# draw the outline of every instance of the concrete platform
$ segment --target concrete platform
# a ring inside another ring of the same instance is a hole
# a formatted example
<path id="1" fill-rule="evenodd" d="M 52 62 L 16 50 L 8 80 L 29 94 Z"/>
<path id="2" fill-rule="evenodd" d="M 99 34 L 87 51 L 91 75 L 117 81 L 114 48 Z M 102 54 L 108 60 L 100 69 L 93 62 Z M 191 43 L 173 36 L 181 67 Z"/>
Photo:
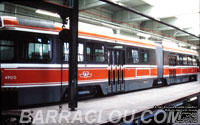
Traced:
<path id="1" fill-rule="evenodd" d="M 16 116 L 24 115 L 25 119 L 30 114 L 33 118 L 33 124 L 36 125 L 42 124 L 52 125 L 57 124 L 62 125 L 71 124 L 75 125 L 84 124 L 82 125 L 91 124 L 101 124 L 109 122 L 118 119 L 135 114 L 140 113 L 146 110 L 151 109 L 155 106 L 159 106 L 167 104 L 186 98 L 198 95 L 200 98 L 200 72 L 198 75 L 198 81 L 194 82 L 180 84 L 169 86 L 138 91 L 133 92 L 98 98 L 81 101 L 79 101 L 77 111 L 72 111 L 68 108 L 68 104 L 62 104 L 62 110 L 60 110 L 59 105 L 50 106 L 46 106 L 37 108 L 23 109 L 6 112 L 2 113 L 6 113 L 16 114 Z M 28 111 L 28 115 L 23 113 Z M 200 118 L 200 109 L 199 111 L 199 120 Z M 27 120 L 23 121 L 26 122 Z"/>
<path id="2" fill-rule="evenodd" d="M 59 123 L 64 124 L 77 124 L 77 125 L 81 123 L 84 124 L 99 124 L 106 123 L 111 120 L 116 119 L 120 118 L 118 117 L 128 116 L 135 113 L 141 112 L 145 110 L 153 108 L 155 105 L 157 106 L 172 102 L 195 94 L 200 94 L 200 79 L 199 81 L 181 84 L 164 87 L 145 90 L 139 91 L 123 94 L 111 96 L 108 96 L 103 98 L 99 98 L 81 101 L 78 103 L 78 107 L 76 111 L 72 111 L 68 108 L 68 104 L 63 104 L 62 110 L 61 112 L 63 113 L 59 113 L 59 105 L 53 106 L 44 107 L 28 109 L 25 110 L 30 110 L 34 112 L 31 116 L 36 117 L 40 119 L 36 121 L 35 120 L 33 124 L 42 124 L 40 123 L 57 124 Z M 59 115 L 64 115 L 65 119 L 60 117 Z M 52 116 L 56 116 L 54 118 L 48 117 L 48 115 Z M 43 119 L 39 118 L 42 114 Z M 88 120 L 92 122 L 88 123 Z M 60 121 L 58 120 L 61 119 Z"/>

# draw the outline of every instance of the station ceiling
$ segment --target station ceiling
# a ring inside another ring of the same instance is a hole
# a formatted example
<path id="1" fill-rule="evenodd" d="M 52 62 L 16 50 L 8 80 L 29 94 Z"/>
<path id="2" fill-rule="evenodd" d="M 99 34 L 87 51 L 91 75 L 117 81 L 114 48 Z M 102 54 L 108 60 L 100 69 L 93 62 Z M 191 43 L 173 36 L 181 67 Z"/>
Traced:
<path id="1" fill-rule="evenodd" d="M 135 37 L 142 39 L 146 39 L 158 41 L 163 41 L 165 40 L 174 42 L 178 45 L 185 48 L 196 49 L 200 49 L 200 0 L 139 0 L 79 0 L 79 19 L 80 21 L 102 26 L 112 28 L 114 33 L 117 34 L 127 35 Z M 12 15 L 16 16 L 16 13 L 26 16 L 38 17 L 44 19 L 52 20 L 60 22 L 59 15 L 53 16 L 38 14 L 36 9 L 22 6 L 13 4 L 8 2 L 0 4 L 0 15 L 9 15 L 8 12 L 13 13 Z M 134 10 L 145 15 L 152 17 L 154 20 L 148 18 L 129 11 L 113 5 L 104 1 L 112 2 L 118 5 L 133 9 Z M 48 1 L 63 4 L 63 0 L 45 0 Z M 171 27 L 158 22 L 160 21 L 169 24 L 178 28 Z M 67 0 L 68 2 L 73 0 Z M 186 32 L 190 33 L 191 34 L 187 34 Z M 182 31 L 187 31 L 183 33 Z M 1 4 L 4 4 L 3 7 Z"/>
<path id="2" fill-rule="evenodd" d="M 123 25 L 121 26 L 126 26 L 138 29 L 167 37 L 181 41 L 185 43 L 189 43 L 188 46 L 191 44 L 193 45 L 200 46 L 200 38 L 199 40 L 200 34 L 200 1 L 198 0 L 160 0 L 107 0 L 113 2 L 119 5 L 125 6 L 133 9 L 141 13 L 154 18 L 157 20 L 161 21 L 176 27 L 180 29 L 190 33 L 196 36 L 198 37 L 191 36 L 190 34 L 180 31 L 172 27 L 167 26 L 147 18 L 112 5 L 105 2 L 99 0 L 80 0 L 79 7 L 80 11 L 80 15 L 85 15 L 92 18 L 97 18 L 114 25 L 113 27 Z"/>

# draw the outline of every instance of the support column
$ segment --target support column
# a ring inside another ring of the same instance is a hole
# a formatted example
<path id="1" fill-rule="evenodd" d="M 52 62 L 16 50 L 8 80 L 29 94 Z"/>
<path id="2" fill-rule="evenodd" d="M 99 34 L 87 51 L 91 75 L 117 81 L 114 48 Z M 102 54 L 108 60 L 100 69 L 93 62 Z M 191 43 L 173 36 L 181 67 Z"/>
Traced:
<path id="1" fill-rule="evenodd" d="M 72 111 L 76 109 L 74 108 L 77 108 L 78 102 L 77 104 L 78 88 L 77 81 L 78 83 L 77 76 L 77 62 L 78 40 L 78 10 L 79 12 L 78 5 L 78 1 L 80 0 L 74 0 L 73 3 L 73 8 L 72 13 L 70 17 L 70 26 L 71 34 L 72 38 L 70 43 L 69 41 L 69 87 L 68 91 L 69 99 L 69 107 Z"/>
<path id="2" fill-rule="evenodd" d="M 200 108 L 200 95 L 198 96 L 197 97 L 197 104 L 198 102 L 197 106 L 199 110 Z"/>

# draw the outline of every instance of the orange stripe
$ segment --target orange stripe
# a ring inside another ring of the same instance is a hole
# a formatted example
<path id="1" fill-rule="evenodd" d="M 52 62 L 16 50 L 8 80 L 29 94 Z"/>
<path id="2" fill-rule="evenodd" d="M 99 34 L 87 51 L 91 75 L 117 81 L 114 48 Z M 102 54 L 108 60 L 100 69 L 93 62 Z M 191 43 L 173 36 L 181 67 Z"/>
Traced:
<path id="1" fill-rule="evenodd" d="M 7 24 L 10 25 L 18 25 L 18 21 L 15 19 L 4 19 L 4 24 L 7 25 Z"/>
<path id="2" fill-rule="evenodd" d="M 177 68 L 176 70 L 176 74 L 181 74 L 181 68 Z"/>
<path id="3" fill-rule="evenodd" d="M 144 43 L 136 41 L 129 40 L 118 38 L 107 36 L 94 33 L 90 33 L 82 31 L 79 31 L 79 35 L 81 35 L 93 37 L 101 38 L 111 40 L 115 40 L 127 43 L 129 43 L 141 45 L 153 47 L 155 47 L 155 45 L 146 43 Z"/>
<path id="4" fill-rule="evenodd" d="M 157 68 L 151 68 L 151 76 L 157 76 Z"/>
<path id="5" fill-rule="evenodd" d="M 94 37 L 106 39 L 113 40 L 121 41 L 122 42 L 136 44 L 145 46 L 154 47 L 155 47 L 155 45 L 141 42 L 129 40 L 118 38 L 107 36 L 94 33 L 90 33 L 82 31 L 79 31 L 79 35 Z M 28 28 L 40 30 L 54 31 L 57 32 L 61 30 L 62 30 L 62 28 L 57 26 L 54 27 L 54 29 L 50 28 L 41 28 L 41 27 L 39 28 L 30 26 L 26 26 L 20 25 L 18 24 L 17 20 L 13 19 L 4 19 L 4 24 L 15 25 L 15 26 L 19 25 L 17 26 L 24 28 Z M 193 54 L 197 55 L 197 53 L 184 50 L 177 49 L 173 48 L 163 47 L 164 49 L 177 51 L 182 52 Z"/>
<path id="6" fill-rule="evenodd" d="M 197 69 L 199 68 L 176 68 L 176 72 L 177 76 L 179 74 L 184 74 L 193 73 L 197 73 Z M 169 75 L 169 68 L 165 68 L 163 69 L 164 71 L 164 75 Z"/>
<path id="7" fill-rule="evenodd" d="M 124 71 L 124 76 L 127 77 L 132 78 L 136 77 L 136 69 L 135 68 L 133 69 L 127 69 L 127 67 Z"/>
<path id="8" fill-rule="evenodd" d="M 183 70 L 182 68 L 182 74 L 187 74 L 188 72 L 188 68 L 184 68 Z"/>
<path id="9" fill-rule="evenodd" d="M 165 49 L 171 51 L 169 50 L 177 51 L 181 52 L 188 53 L 196 55 L 198 54 L 195 52 L 194 52 L 183 50 L 173 48 L 163 47 Z"/>
<path id="10" fill-rule="evenodd" d="M 145 76 L 149 75 L 149 69 L 137 69 L 137 76 Z"/>
<path id="11" fill-rule="evenodd" d="M 141 42 L 129 40 L 118 38 L 108 36 L 104 35 L 102 35 L 94 33 L 90 33 L 82 31 L 79 31 L 79 35 L 94 37 L 106 39 L 113 40 L 121 41 L 122 42 L 136 44 L 145 46 L 154 47 L 155 47 L 155 45 Z M 54 26 L 54 28 L 47 28 L 37 27 L 29 26 L 19 25 L 17 21 L 18 20 L 11 19 L 13 20 L 9 19 L 4 19 L 4 24 L 7 25 L 12 25 L 17 26 L 23 28 L 28 28 L 40 30 L 51 31 L 60 32 L 58 31 L 62 30 L 62 28 L 58 26 Z"/>
<path id="12" fill-rule="evenodd" d="M 163 74 L 165 75 L 169 75 L 169 68 L 164 68 L 164 70 Z"/>

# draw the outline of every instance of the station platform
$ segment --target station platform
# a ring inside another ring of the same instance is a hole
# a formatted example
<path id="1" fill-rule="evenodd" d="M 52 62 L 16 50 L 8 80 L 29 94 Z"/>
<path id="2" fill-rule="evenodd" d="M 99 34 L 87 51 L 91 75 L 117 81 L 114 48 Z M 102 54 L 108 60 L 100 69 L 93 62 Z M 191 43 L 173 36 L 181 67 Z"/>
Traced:
<path id="1" fill-rule="evenodd" d="M 37 120 L 33 119 L 33 124 L 37 125 L 40 124 L 66 124 L 77 124 L 75 125 L 84 124 L 105 124 L 113 120 L 116 120 L 128 116 L 133 115 L 146 110 L 154 108 L 154 106 L 160 106 L 174 102 L 178 100 L 194 96 L 195 95 L 200 95 L 200 73 L 198 76 L 198 81 L 193 82 L 174 85 L 163 87 L 155 88 L 139 91 L 132 92 L 121 94 L 92 99 L 80 101 L 78 103 L 78 108 L 74 111 L 70 111 L 67 103 L 62 105 L 62 110 L 59 111 L 59 105 L 50 106 L 35 108 L 21 110 L 25 112 L 28 111 L 32 112 L 31 116 Z M 87 122 L 90 121 L 90 123 Z"/>
<path id="2" fill-rule="evenodd" d="M 68 104 L 64 104 L 62 105 L 62 109 L 60 114 L 62 113 L 66 115 L 67 113 L 66 119 L 63 119 L 59 122 L 62 124 L 70 123 L 71 124 L 84 124 L 88 124 L 87 120 L 93 121 L 92 125 L 93 124 L 103 124 L 108 122 L 111 120 L 120 119 L 118 118 L 124 117 L 138 113 L 148 109 L 152 109 L 155 106 L 160 106 L 162 105 L 171 103 L 184 98 L 190 97 L 193 95 L 199 95 L 200 93 L 200 79 L 198 81 L 194 82 L 186 83 L 175 85 L 169 86 L 150 89 L 139 91 L 110 96 L 105 96 L 107 97 L 86 100 L 80 101 L 78 103 L 78 107 L 76 111 L 72 111 L 68 108 Z M 58 117 L 59 115 L 59 106 L 57 105 L 53 105 L 55 106 L 50 106 L 37 108 L 25 109 L 33 111 L 32 116 L 35 117 L 39 111 L 40 113 L 43 117 L 44 122 L 40 119 L 34 122 L 33 124 L 41 124 L 45 123 L 45 121 L 49 114 L 54 113 L 55 119 L 49 118 L 48 119 L 47 123 L 50 124 L 54 124 L 58 122 L 60 118 Z M 199 78 L 200 78 L 200 74 L 199 73 Z M 54 112 L 56 111 L 57 113 Z"/>

